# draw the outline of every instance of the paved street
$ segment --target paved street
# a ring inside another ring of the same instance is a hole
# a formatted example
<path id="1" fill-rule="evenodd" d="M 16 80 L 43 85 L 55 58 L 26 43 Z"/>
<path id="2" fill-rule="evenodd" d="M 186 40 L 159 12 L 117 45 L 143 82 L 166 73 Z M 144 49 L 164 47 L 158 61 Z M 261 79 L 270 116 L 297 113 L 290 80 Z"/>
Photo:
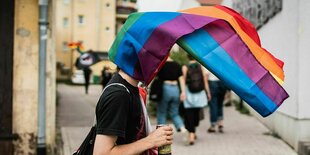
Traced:
<path id="1" fill-rule="evenodd" d="M 218 133 L 212 134 L 207 133 L 206 130 L 209 124 L 208 119 L 208 108 L 205 109 L 205 114 L 206 118 L 200 122 L 200 125 L 197 130 L 198 139 L 194 146 L 187 146 L 184 142 L 184 135 L 175 132 L 174 139 L 174 143 L 172 146 L 173 151 L 172 154 L 177 155 L 259 155 L 298 155 L 289 146 L 280 139 L 275 138 L 267 134 L 270 131 L 256 119 L 253 117 L 239 114 L 233 107 L 225 107 L 224 111 L 225 119 L 225 133 L 223 134 Z M 78 86 L 62 84 L 58 84 L 57 89 L 59 96 L 59 103 L 57 109 L 57 116 L 58 124 L 61 128 L 62 138 L 64 145 L 64 154 L 67 155 L 71 154 L 83 140 L 93 123 L 95 106 L 101 92 L 101 86 L 97 85 L 91 85 L 90 90 L 88 95 L 84 95 L 84 86 Z M 152 118 L 152 125 L 156 124 L 154 118 Z"/>

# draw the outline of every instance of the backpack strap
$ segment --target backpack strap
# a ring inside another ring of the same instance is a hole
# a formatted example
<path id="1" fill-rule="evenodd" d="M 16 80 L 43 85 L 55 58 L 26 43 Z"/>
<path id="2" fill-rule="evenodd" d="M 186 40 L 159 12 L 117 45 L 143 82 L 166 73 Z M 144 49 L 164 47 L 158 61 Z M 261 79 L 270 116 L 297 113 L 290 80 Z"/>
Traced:
<path id="1" fill-rule="evenodd" d="M 120 83 L 112 83 L 108 85 L 103 89 L 102 93 L 103 95 L 103 93 L 108 87 L 116 85 L 124 87 L 129 94 L 130 94 L 130 92 L 128 88 L 124 85 Z M 93 126 L 97 125 L 96 124 L 96 114 L 95 114 Z"/>
<path id="2" fill-rule="evenodd" d="M 118 85 L 124 87 L 129 94 L 130 92 L 126 86 L 120 83 L 112 83 L 108 85 L 103 89 L 102 93 L 109 87 L 114 85 Z"/>

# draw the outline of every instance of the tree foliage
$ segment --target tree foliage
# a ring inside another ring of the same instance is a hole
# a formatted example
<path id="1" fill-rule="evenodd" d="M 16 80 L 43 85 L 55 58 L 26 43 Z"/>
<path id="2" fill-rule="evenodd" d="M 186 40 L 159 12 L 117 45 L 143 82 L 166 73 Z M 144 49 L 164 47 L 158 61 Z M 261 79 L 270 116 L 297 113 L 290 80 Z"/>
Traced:
<path id="1" fill-rule="evenodd" d="M 187 56 L 187 54 L 181 47 L 179 51 L 172 51 L 170 55 L 171 59 L 172 59 L 181 65 L 183 65 L 188 64 L 189 60 Z"/>

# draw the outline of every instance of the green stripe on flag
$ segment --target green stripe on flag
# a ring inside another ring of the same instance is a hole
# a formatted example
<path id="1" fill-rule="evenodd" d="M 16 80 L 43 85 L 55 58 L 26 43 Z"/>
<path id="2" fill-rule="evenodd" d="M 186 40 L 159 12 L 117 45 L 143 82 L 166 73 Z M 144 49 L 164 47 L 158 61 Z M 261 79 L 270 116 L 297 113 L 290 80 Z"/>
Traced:
<path id="1" fill-rule="evenodd" d="M 112 45 L 108 53 L 109 57 L 109 59 L 113 62 L 115 59 L 118 49 L 119 44 L 120 44 L 124 37 L 127 32 L 131 27 L 144 13 L 132 13 L 132 15 L 131 13 L 123 26 L 120 31 L 121 32 L 118 32 L 117 36 Z"/>

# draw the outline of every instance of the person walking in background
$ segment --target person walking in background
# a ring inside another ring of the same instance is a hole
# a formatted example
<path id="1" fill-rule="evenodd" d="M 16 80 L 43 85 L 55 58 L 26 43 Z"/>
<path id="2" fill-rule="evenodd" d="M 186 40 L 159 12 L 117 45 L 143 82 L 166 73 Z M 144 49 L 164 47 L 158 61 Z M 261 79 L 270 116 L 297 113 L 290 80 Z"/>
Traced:
<path id="1" fill-rule="evenodd" d="M 208 99 L 212 98 L 211 97 L 208 83 L 206 75 L 203 72 L 202 66 L 195 60 L 190 56 L 189 57 L 190 61 L 188 65 L 184 65 L 182 68 L 183 75 L 185 80 L 185 82 L 181 83 L 185 89 L 185 97 L 181 98 L 181 101 L 183 101 L 185 110 L 184 116 L 185 122 L 185 126 L 189 133 L 188 138 L 189 145 L 193 145 L 197 136 L 195 132 L 197 127 L 199 126 L 200 117 L 200 113 L 203 108 L 203 107 L 207 106 Z"/>
<path id="2" fill-rule="evenodd" d="M 181 67 L 178 63 L 173 61 L 169 56 L 167 60 L 167 61 L 159 72 L 158 74 L 158 78 L 159 78 L 163 81 L 162 96 L 161 100 L 158 102 L 157 111 L 157 123 L 160 124 L 167 124 L 166 120 L 167 116 L 168 113 L 174 124 L 177 131 L 185 132 L 188 130 L 186 130 L 182 119 L 179 114 L 180 95 L 180 91 L 178 83 L 178 79 L 181 83 L 183 81 L 184 83 L 184 79 L 182 75 L 182 71 Z M 181 91 L 185 89 L 181 87 Z"/>
<path id="3" fill-rule="evenodd" d="M 206 73 L 208 77 L 208 82 L 210 87 L 211 95 L 211 101 L 209 102 L 210 112 L 210 127 L 206 130 L 210 133 L 212 133 L 216 132 L 216 125 L 218 125 L 218 131 L 221 133 L 225 132 L 223 130 L 223 103 L 225 94 L 227 89 L 225 85 L 214 75 L 209 71 L 206 68 Z"/>
<path id="4" fill-rule="evenodd" d="M 84 67 L 83 70 L 85 82 L 84 84 L 85 88 L 85 93 L 88 94 L 89 83 L 90 81 L 90 76 L 92 72 L 92 70 L 88 67 Z"/>
<path id="5" fill-rule="evenodd" d="M 111 73 L 107 70 L 109 70 L 109 67 L 105 66 L 104 66 L 103 70 L 101 72 L 101 80 L 102 88 L 103 90 L 111 78 L 112 77 L 112 73 Z"/>

